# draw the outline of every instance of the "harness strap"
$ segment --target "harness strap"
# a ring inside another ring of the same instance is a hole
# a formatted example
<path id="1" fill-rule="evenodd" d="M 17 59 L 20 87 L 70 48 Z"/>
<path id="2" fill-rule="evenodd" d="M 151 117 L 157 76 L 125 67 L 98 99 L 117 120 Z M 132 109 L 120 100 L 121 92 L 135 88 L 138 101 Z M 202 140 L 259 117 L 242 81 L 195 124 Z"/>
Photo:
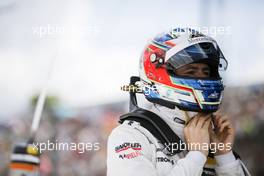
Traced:
<path id="1" fill-rule="evenodd" d="M 122 124 L 125 120 L 130 120 L 134 121 L 139 122 L 141 126 L 145 128 L 155 137 L 165 146 L 169 153 L 169 155 L 174 155 L 178 153 L 183 152 L 182 151 L 179 146 L 184 142 L 176 135 L 165 121 L 153 112 L 141 108 L 137 108 L 137 109 L 129 113 L 122 115 L 119 122 L 120 123 Z"/>

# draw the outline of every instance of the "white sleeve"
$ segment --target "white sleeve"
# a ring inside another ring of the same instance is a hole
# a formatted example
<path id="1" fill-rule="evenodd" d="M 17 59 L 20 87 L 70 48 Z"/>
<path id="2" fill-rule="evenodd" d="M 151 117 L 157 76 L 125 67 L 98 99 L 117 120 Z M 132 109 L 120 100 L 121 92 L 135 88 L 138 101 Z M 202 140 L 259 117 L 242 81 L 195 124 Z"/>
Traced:
<path id="1" fill-rule="evenodd" d="M 190 151 L 186 156 L 186 157 L 179 160 L 178 161 L 170 173 L 169 176 L 200 176 L 202 175 L 203 167 L 206 161 L 206 158 L 201 152 L 197 151 Z"/>
<path id="2" fill-rule="evenodd" d="M 249 176 L 250 174 L 243 164 L 241 160 L 240 159 L 236 159 L 232 151 L 231 151 L 228 153 L 223 155 L 215 156 L 216 162 L 217 162 L 217 166 L 215 169 L 218 176 Z"/>
<path id="3" fill-rule="evenodd" d="M 155 162 L 156 158 L 152 156 L 154 156 L 153 149 L 151 145 L 146 136 L 145 136 L 138 131 L 132 128 L 133 127 L 125 126 L 128 128 L 121 127 L 119 126 L 112 132 L 108 139 L 107 156 L 107 176 L 132 176 L 137 175 L 144 176 L 142 175 L 151 176 L 158 176 L 158 173 L 156 169 Z M 187 153 L 186 157 L 179 160 L 177 162 L 168 174 L 168 176 L 200 176 L 202 173 L 203 167 L 206 161 L 206 157 L 201 153 L 197 151 Z"/>

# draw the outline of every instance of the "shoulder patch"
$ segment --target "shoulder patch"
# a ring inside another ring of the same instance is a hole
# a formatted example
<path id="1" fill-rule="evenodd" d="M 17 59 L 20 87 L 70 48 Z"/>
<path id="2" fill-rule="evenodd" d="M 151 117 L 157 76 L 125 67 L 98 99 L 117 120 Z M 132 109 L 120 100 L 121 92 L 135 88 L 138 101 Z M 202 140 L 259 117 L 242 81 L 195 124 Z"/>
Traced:
<path id="1" fill-rule="evenodd" d="M 123 159 L 132 159 L 142 155 L 141 152 L 142 148 L 141 144 L 136 142 L 134 143 L 128 142 L 124 142 L 124 143 L 119 145 L 115 147 L 115 153 L 120 155 L 118 157 L 118 158 Z"/>
<path id="2" fill-rule="evenodd" d="M 136 143 L 124 142 L 124 143 L 115 147 L 115 152 L 117 153 L 128 150 L 129 149 L 135 150 L 138 151 L 142 150 L 141 145 L 140 143 Z"/>

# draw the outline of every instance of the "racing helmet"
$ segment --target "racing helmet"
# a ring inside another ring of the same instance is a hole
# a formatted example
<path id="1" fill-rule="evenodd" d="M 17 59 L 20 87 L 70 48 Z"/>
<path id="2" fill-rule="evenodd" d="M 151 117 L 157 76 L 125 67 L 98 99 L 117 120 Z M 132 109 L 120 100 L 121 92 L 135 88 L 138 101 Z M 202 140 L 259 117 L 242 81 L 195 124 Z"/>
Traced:
<path id="1" fill-rule="evenodd" d="M 223 55 L 216 41 L 212 38 L 190 28 L 177 28 L 165 33 L 159 35 L 150 40 L 144 50 L 140 60 L 139 69 L 139 76 L 141 81 L 142 91 L 146 99 L 151 102 L 173 109 L 177 107 L 182 110 L 200 112 L 213 112 L 217 111 L 221 103 L 224 87 L 222 79 L 219 73 L 220 70 L 227 70 L 227 61 Z M 206 78 L 188 77 L 175 74 L 175 70 L 192 63 L 204 63 L 208 65 L 210 69 L 210 76 Z"/>

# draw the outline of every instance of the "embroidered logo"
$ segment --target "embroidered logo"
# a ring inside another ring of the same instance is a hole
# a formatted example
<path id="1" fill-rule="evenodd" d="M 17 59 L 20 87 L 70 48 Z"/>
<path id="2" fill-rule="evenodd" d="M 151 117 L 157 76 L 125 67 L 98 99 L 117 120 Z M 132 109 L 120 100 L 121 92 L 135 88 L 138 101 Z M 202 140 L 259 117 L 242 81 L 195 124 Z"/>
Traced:
<path id="1" fill-rule="evenodd" d="M 115 152 L 117 153 L 128 150 L 128 149 L 132 149 L 138 151 L 142 149 L 141 146 L 141 144 L 139 143 L 132 143 L 126 142 L 120 145 L 115 147 Z"/>
<path id="2" fill-rule="evenodd" d="M 131 153 L 119 155 L 119 158 L 124 159 L 132 159 L 142 155 L 140 152 L 136 151 Z"/>

